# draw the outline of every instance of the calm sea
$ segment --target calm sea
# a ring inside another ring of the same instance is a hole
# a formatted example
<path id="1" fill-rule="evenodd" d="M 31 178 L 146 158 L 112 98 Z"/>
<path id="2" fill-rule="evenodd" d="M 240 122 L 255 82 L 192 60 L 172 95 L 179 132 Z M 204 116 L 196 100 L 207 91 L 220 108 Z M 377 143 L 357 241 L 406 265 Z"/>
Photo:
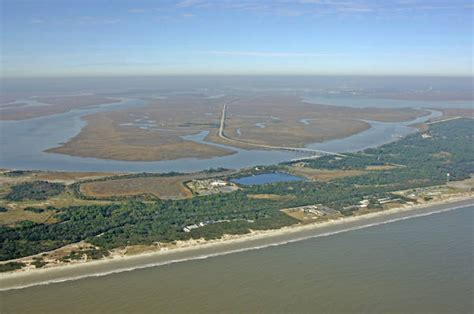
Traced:
<path id="1" fill-rule="evenodd" d="M 269 248 L 162 266 L 105 276 L 4 292 L 0 293 L 1 313 L 198 313 L 221 312 L 312 313 L 316 312 L 333 313 L 359 312 L 370 313 L 472 313 L 474 289 L 473 266 L 473 238 L 474 206 L 423 217 L 419 217 L 328 236 L 310 239 Z"/>

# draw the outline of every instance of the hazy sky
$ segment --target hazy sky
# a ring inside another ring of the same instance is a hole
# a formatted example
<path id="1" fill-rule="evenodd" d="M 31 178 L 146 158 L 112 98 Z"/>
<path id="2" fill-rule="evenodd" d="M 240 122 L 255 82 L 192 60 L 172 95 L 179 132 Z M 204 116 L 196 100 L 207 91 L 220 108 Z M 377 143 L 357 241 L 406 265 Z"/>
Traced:
<path id="1" fill-rule="evenodd" d="M 3 76 L 125 75 L 181 74 L 285 74 L 456 75 L 472 75 L 473 30 L 473 1 L 469 0 L 344 0 L 340 1 L 322 0 L 186 0 L 182 1 L 100 0 L 1 0 L 1 63 Z"/>

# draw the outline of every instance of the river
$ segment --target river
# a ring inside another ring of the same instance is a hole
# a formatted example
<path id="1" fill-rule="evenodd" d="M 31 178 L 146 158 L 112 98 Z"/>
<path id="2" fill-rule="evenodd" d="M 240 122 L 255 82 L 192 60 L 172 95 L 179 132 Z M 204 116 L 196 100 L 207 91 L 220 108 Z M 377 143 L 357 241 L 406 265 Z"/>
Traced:
<path id="1" fill-rule="evenodd" d="M 204 131 L 194 135 L 183 136 L 184 139 L 201 143 L 231 149 L 236 153 L 228 156 L 201 159 L 187 158 L 173 160 L 142 162 L 124 161 L 77 157 L 67 155 L 43 152 L 66 142 L 79 133 L 86 123 L 82 118 L 87 115 L 101 112 L 145 106 L 145 101 L 136 99 L 123 99 L 119 102 L 49 116 L 17 121 L 0 121 L 0 167 L 14 169 L 25 169 L 71 171 L 126 172 L 192 172 L 221 167 L 232 169 L 237 169 L 261 165 L 270 165 L 307 156 L 307 154 L 287 151 L 247 150 L 204 141 L 209 131 Z M 334 152 L 358 151 L 368 147 L 378 146 L 417 131 L 408 124 L 426 120 L 441 115 L 436 111 L 432 111 L 431 115 L 401 123 L 389 123 L 369 121 L 371 128 L 358 134 L 346 138 L 307 145 L 308 148 Z M 28 100 L 18 100 L 24 102 Z"/>

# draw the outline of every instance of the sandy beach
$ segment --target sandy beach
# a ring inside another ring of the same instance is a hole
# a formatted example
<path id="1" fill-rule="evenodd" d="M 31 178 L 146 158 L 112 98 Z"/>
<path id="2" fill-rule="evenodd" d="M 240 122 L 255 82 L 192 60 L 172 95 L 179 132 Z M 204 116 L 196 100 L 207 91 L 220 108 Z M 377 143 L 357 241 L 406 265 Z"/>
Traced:
<path id="1" fill-rule="evenodd" d="M 125 249 L 113 251 L 111 255 L 101 260 L 85 261 L 79 261 L 67 264 L 63 263 L 38 269 L 26 269 L 0 274 L 0 291 L 24 288 L 32 286 L 79 279 L 89 277 L 95 277 L 150 267 L 198 259 L 203 259 L 223 255 L 285 244 L 312 238 L 325 236 L 397 221 L 470 206 L 474 205 L 474 195 L 470 193 L 464 195 L 418 205 L 407 206 L 356 216 L 331 220 L 324 222 L 286 227 L 277 230 L 255 231 L 245 235 L 228 235 L 220 239 L 207 241 L 203 240 L 193 240 L 176 243 L 175 248 L 162 248 L 150 247 L 149 251 L 133 255 L 124 255 Z"/>

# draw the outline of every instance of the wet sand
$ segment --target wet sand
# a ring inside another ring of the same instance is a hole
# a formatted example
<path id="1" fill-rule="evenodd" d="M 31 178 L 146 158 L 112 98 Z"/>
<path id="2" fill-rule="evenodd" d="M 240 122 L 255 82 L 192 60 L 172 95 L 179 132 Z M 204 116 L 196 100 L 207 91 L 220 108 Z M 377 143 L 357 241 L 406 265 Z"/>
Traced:
<path id="1" fill-rule="evenodd" d="M 0 291 L 15 289 L 80 279 L 90 277 L 97 277 L 151 267 L 200 259 L 206 259 L 211 257 L 271 247 L 312 238 L 321 237 L 398 221 L 471 206 L 474 204 L 473 195 L 465 196 L 442 201 L 413 206 L 408 206 L 320 223 L 298 226 L 286 227 L 278 230 L 262 231 L 254 232 L 248 235 L 240 236 L 228 236 L 222 239 L 205 242 L 191 241 L 181 243 L 181 247 L 175 249 L 159 251 L 130 256 L 126 256 L 116 253 L 107 258 L 102 260 L 34 270 L 19 271 L 10 273 L 0 274 Z"/>

